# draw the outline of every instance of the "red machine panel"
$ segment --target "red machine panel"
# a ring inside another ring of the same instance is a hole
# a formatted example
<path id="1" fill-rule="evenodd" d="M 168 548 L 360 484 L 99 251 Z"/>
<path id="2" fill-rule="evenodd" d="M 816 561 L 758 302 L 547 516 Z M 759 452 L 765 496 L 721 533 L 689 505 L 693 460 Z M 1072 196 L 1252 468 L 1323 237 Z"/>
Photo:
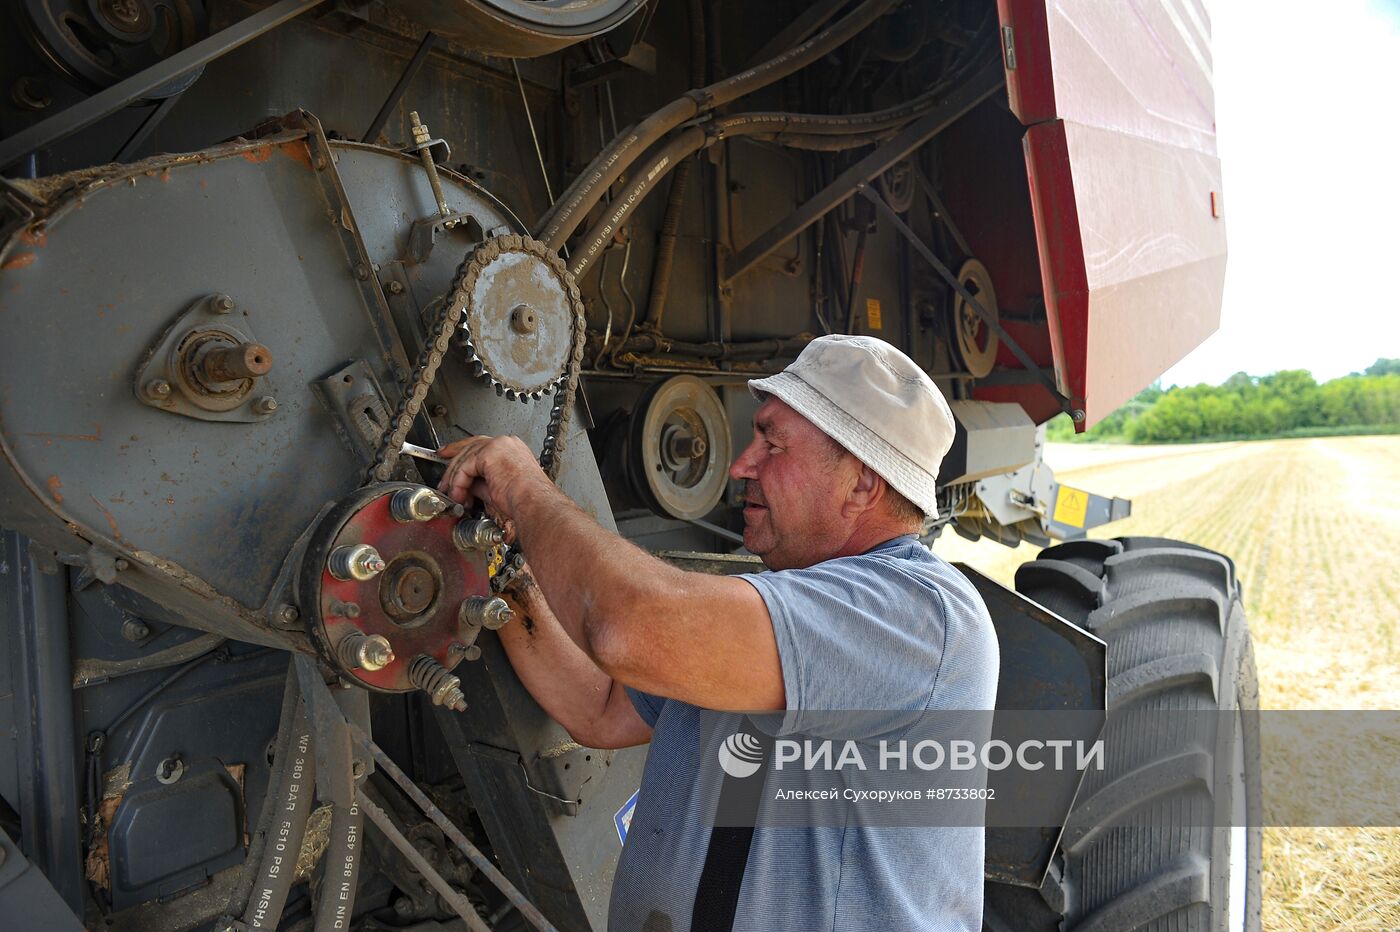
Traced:
<path id="1" fill-rule="evenodd" d="M 1119 4 L 1085 0 L 999 0 L 1011 109 L 1028 128 L 1024 149 L 1055 368 L 1060 387 L 1086 412 L 1085 428 L 1105 416 L 1197 346 L 1218 327 L 1226 256 L 1220 169 L 1216 151 L 1208 19 L 1198 0 L 1125 0 Z"/>

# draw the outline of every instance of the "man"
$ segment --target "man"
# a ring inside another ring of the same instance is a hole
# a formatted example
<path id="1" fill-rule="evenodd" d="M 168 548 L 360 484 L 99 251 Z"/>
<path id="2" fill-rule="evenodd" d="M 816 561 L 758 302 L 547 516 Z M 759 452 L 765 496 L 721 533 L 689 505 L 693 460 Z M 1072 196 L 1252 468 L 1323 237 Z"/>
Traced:
<path id="1" fill-rule="evenodd" d="M 480 500 L 497 520 L 508 523 L 531 562 L 534 579 L 518 597 L 529 622 L 501 628 L 500 637 L 519 676 L 536 700 L 583 746 L 617 748 L 651 742 L 638 803 L 617 870 L 610 908 L 610 927 L 617 930 L 978 929 L 981 921 L 983 833 L 981 828 L 760 827 L 740 844 L 738 892 L 714 881 L 718 862 L 735 863 L 728 835 L 712 833 L 696 791 L 694 764 L 703 715 L 716 711 L 991 709 L 995 698 L 999 654 L 985 606 L 964 578 L 917 541 L 923 518 L 936 512 L 935 477 L 954 436 L 953 418 L 939 390 L 911 359 L 884 341 L 864 336 L 827 336 L 813 340 L 786 371 L 748 384 L 759 400 L 752 441 L 731 466 L 730 476 L 745 483 L 744 543 L 772 572 L 727 578 L 678 570 L 601 527 L 548 480 L 523 442 L 513 437 L 472 437 L 443 449 L 452 458 L 440 487 L 458 501 Z"/>

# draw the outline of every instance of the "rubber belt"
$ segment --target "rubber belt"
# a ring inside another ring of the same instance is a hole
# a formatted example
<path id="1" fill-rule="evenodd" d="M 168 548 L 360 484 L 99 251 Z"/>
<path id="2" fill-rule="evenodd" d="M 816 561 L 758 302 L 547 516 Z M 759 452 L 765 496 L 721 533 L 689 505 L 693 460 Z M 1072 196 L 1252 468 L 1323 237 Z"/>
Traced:
<path id="1" fill-rule="evenodd" d="M 738 824 L 713 826 L 705 860 L 697 886 L 690 928 L 692 932 L 728 932 L 733 928 L 742 886 L 775 742 L 774 738 L 760 729 L 746 716 L 743 721 L 742 730 L 757 738 L 762 748 L 760 767 L 761 779 L 735 778 L 726 772 L 721 783 L 717 812 L 726 813 L 724 821 Z"/>

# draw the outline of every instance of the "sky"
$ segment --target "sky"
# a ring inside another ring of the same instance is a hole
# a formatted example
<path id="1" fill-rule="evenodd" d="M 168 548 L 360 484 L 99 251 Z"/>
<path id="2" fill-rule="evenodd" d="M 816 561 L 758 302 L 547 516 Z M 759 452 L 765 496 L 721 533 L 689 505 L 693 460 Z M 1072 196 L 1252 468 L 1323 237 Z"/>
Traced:
<path id="1" fill-rule="evenodd" d="M 1220 330 L 1161 377 L 1163 385 L 1217 384 L 1239 370 L 1258 376 L 1283 369 L 1310 369 L 1319 382 L 1361 370 L 1380 357 L 1400 357 L 1400 73 L 1400 0 L 1206 0 L 1212 23 L 1217 135 L 1222 166 L 1228 259 Z"/>

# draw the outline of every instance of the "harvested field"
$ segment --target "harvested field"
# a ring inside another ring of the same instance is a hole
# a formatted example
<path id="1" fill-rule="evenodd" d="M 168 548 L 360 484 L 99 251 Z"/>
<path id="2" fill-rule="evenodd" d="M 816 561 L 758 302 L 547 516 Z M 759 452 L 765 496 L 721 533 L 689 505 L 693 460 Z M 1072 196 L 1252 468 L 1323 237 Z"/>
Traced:
<path id="1" fill-rule="evenodd" d="M 1327 438 L 1174 446 L 1049 445 L 1046 457 L 1062 480 L 1095 492 L 1132 498 L 1134 516 L 1093 532 L 1094 536 L 1147 535 L 1184 539 L 1224 552 L 1237 562 L 1255 646 L 1263 709 L 1400 709 L 1400 579 L 1389 559 L 1400 550 L 1400 436 Z M 1400 828 L 1265 828 L 1263 856 L 1263 927 L 1268 930 L 1400 929 Z M 1039 552 L 1026 544 L 1013 550 L 987 541 L 972 543 L 947 533 L 934 548 L 944 558 L 965 561 L 1010 585 L 1016 567 Z M 1375 760 L 1357 764 L 1394 770 L 1393 742 L 1378 742 Z M 1289 800 L 1267 790 L 1271 771 L 1266 768 L 1266 810 L 1279 822 Z"/>

